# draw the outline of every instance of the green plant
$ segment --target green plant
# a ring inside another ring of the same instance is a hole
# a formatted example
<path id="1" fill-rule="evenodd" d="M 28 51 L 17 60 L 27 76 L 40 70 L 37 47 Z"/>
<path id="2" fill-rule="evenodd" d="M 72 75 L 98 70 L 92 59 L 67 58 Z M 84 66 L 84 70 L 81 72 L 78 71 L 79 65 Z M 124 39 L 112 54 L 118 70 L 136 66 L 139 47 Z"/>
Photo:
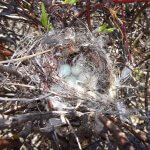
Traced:
<path id="1" fill-rule="evenodd" d="M 102 32 L 109 33 L 114 31 L 116 29 L 114 28 L 109 28 L 108 24 L 104 23 L 102 26 L 98 27 L 97 32 Z"/>
<path id="2" fill-rule="evenodd" d="M 144 76 L 144 72 L 138 69 L 134 69 L 135 76 L 137 80 L 141 80 Z"/>
<path id="3" fill-rule="evenodd" d="M 77 3 L 79 1 L 77 0 L 66 0 L 64 1 L 66 5 L 67 4 L 73 5 Z"/>
<path id="4" fill-rule="evenodd" d="M 42 13 L 41 18 L 41 22 L 44 28 L 47 28 L 45 29 L 51 30 L 53 28 L 51 22 L 50 24 L 50 20 L 47 13 L 43 2 L 42 1 L 41 8 Z"/>

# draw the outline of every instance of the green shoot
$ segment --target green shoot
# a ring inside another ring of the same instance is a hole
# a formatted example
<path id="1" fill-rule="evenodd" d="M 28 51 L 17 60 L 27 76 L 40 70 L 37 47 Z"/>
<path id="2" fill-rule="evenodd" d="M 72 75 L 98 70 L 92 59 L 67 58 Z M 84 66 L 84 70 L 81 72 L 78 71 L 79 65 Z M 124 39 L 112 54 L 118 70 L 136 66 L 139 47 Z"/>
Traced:
<path id="1" fill-rule="evenodd" d="M 73 5 L 77 3 L 79 1 L 77 0 L 65 0 L 65 4 L 68 4 Z"/>
<path id="2" fill-rule="evenodd" d="M 41 18 L 41 22 L 44 28 L 45 28 L 49 30 L 53 29 L 52 28 L 52 26 L 49 20 L 48 15 L 45 8 L 43 1 L 41 5 L 42 14 Z"/>
<path id="3" fill-rule="evenodd" d="M 102 26 L 98 27 L 97 32 L 101 32 L 110 33 L 114 31 L 116 29 L 114 28 L 110 28 L 109 29 L 108 24 L 104 23 Z"/>

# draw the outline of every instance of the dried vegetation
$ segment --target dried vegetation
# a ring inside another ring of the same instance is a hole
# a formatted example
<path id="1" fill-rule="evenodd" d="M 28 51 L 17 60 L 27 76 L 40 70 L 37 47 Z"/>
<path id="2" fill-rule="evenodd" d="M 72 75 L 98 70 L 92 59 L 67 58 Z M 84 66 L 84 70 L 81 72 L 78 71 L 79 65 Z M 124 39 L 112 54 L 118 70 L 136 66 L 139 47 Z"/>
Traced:
<path id="1" fill-rule="evenodd" d="M 41 1 L 36 1 L 1 0 L 0 5 L 0 108 L 0 149 L 40 149 L 69 150 L 80 149 L 78 150 L 113 149 L 143 149 L 148 150 L 150 147 L 150 131 L 149 80 L 149 70 L 150 42 L 149 38 L 150 32 L 149 26 L 150 16 L 150 2 L 142 3 L 118 4 L 111 1 L 104 2 L 98 1 L 80 1 L 73 5 L 66 4 L 62 1 L 56 1 L 44 0 L 44 5 L 50 20 L 50 24 L 43 24 L 40 19 L 42 15 L 41 8 Z"/>

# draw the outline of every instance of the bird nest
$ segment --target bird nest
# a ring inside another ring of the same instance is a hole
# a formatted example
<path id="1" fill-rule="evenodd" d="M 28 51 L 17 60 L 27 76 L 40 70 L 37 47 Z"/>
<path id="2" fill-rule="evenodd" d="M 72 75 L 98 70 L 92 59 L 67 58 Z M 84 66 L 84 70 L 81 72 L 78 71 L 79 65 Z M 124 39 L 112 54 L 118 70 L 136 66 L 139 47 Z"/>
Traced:
<path id="1" fill-rule="evenodd" d="M 105 36 L 99 36 L 95 37 L 89 32 L 85 31 L 76 32 L 75 29 L 69 28 L 65 28 L 67 29 L 56 31 L 51 31 L 47 34 L 43 36 L 34 37 L 29 36 L 22 40 L 17 50 L 10 61 L 14 61 L 15 66 L 17 66 L 18 70 L 22 75 L 24 81 L 30 90 L 25 90 L 19 91 L 19 96 L 23 96 L 27 98 L 33 98 L 42 95 L 48 95 L 44 98 L 48 101 L 47 109 L 57 109 L 61 110 L 68 109 L 82 105 L 95 110 L 100 110 L 104 109 L 112 103 L 113 99 L 110 95 L 109 91 L 110 91 L 113 76 L 111 71 L 110 62 L 104 47 L 106 47 Z"/>

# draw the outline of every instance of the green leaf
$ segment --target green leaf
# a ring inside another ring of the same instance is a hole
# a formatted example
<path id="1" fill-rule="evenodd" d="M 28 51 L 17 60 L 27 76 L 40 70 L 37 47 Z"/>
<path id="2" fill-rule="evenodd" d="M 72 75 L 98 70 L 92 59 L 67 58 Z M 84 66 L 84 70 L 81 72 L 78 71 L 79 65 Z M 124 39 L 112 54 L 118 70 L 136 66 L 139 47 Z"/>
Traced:
<path id="1" fill-rule="evenodd" d="M 98 27 L 97 31 L 99 32 L 103 32 L 108 26 L 108 24 L 104 23 L 102 26 Z"/>
<path id="2" fill-rule="evenodd" d="M 77 3 L 79 1 L 77 0 L 65 0 L 65 4 L 68 4 L 73 5 Z"/>
<path id="3" fill-rule="evenodd" d="M 54 29 L 53 28 L 53 27 L 49 20 L 48 21 L 47 29 L 50 30 Z"/>
<path id="4" fill-rule="evenodd" d="M 102 32 L 109 33 L 114 31 L 116 29 L 114 28 L 108 28 L 108 24 L 104 23 L 102 26 L 98 27 L 97 32 Z"/>
<path id="5" fill-rule="evenodd" d="M 105 29 L 104 32 L 109 33 L 113 32 L 115 29 L 116 28 L 108 28 L 110 29 Z"/>
<path id="6" fill-rule="evenodd" d="M 42 1 L 41 8 L 42 12 L 41 21 L 42 24 L 46 29 L 48 25 L 48 16 L 43 2 Z"/>
<path id="7" fill-rule="evenodd" d="M 41 18 L 41 22 L 44 27 L 49 30 L 52 30 L 53 28 L 51 23 L 50 22 L 50 18 L 49 18 L 47 13 L 43 2 L 42 1 L 41 7 L 42 13 Z"/>
<path id="8" fill-rule="evenodd" d="M 135 69 L 134 71 L 136 76 L 135 76 L 137 80 L 141 80 L 144 76 L 144 72 L 138 69 Z"/>

